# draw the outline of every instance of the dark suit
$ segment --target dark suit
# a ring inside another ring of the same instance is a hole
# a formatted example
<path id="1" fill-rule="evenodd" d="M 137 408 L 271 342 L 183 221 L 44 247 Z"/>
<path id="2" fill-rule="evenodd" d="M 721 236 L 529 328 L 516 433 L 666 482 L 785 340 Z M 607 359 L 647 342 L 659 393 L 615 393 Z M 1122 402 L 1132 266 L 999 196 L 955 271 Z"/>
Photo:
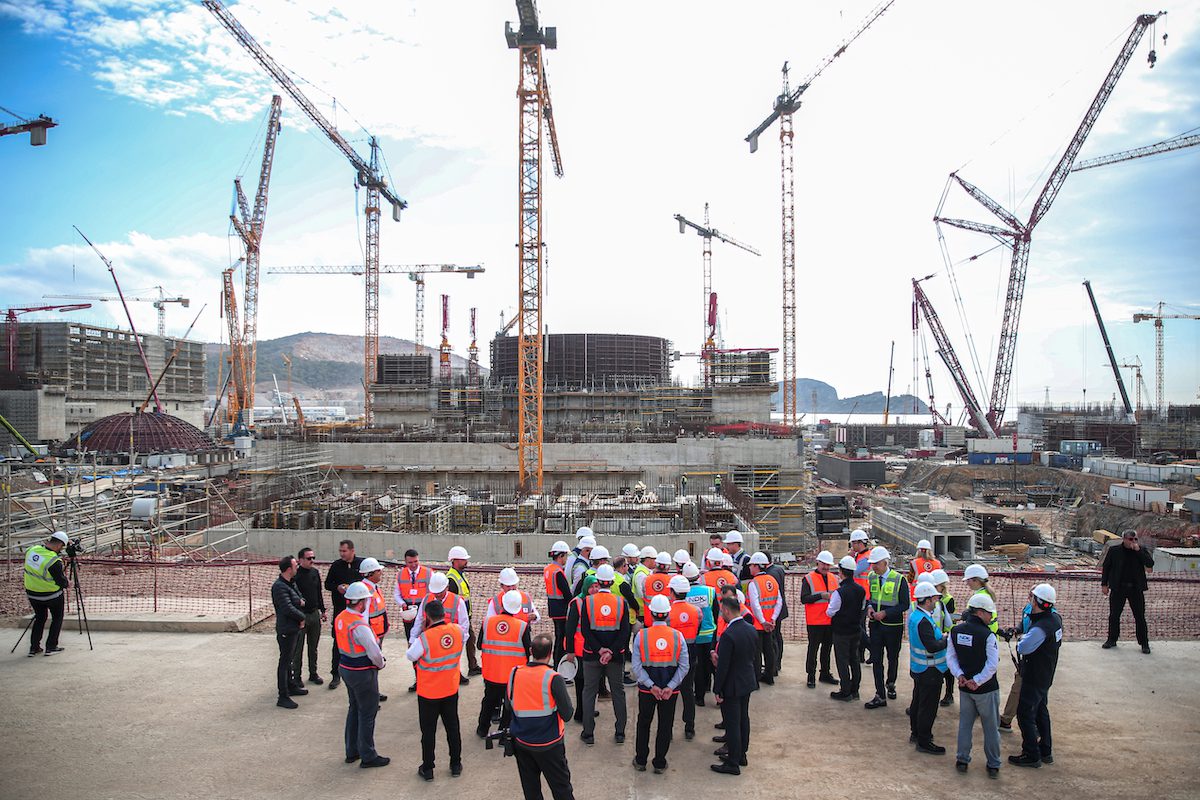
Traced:
<path id="1" fill-rule="evenodd" d="M 1109 588 L 1109 604 L 1110 608 L 1107 641 L 1114 642 L 1120 638 L 1120 622 L 1124 607 L 1127 602 L 1134 617 L 1136 637 L 1140 645 L 1147 646 L 1149 641 L 1145 612 L 1144 594 L 1148 587 L 1146 568 L 1153 568 L 1154 562 L 1148 551 L 1143 547 L 1135 551 L 1119 542 L 1107 549 L 1102 565 L 1102 586 Z"/>
<path id="2" fill-rule="evenodd" d="M 713 692 L 722 699 L 721 708 L 728 751 L 727 762 L 735 766 L 747 756 L 750 731 L 749 706 L 750 694 L 759 688 L 757 672 L 758 646 L 758 636 L 755 628 L 742 617 L 732 621 L 721 635 L 718 646 L 718 658 L 714 678 Z"/>

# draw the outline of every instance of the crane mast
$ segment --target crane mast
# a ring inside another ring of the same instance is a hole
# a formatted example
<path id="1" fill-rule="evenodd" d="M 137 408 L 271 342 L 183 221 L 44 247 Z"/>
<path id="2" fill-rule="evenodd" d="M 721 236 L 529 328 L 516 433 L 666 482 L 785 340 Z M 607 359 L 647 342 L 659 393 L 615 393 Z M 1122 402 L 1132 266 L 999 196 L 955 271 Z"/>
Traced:
<path id="1" fill-rule="evenodd" d="M 1164 389 L 1165 389 L 1165 340 L 1163 320 L 1171 319 L 1200 320 L 1200 315 L 1178 314 L 1163 314 L 1165 303 L 1160 301 L 1157 306 L 1157 313 L 1135 313 L 1133 317 L 1133 323 L 1153 320 L 1155 329 L 1156 372 L 1155 379 L 1155 408 L 1157 416 L 1161 419 L 1165 419 L 1166 409 Z"/>
<path id="2" fill-rule="evenodd" d="M 451 358 L 451 346 L 448 339 L 449 319 L 449 295 L 443 293 L 441 297 L 442 305 L 442 337 L 439 349 L 439 380 L 443 387 L 449 387 L 452 379 Z"/>
<path id="3" fill-rule="evenodd" d="M 1085 280 L 1082 284 L 1085 288 L 1100 331 L 1108 359 L 1116 381 L 1126 416 L 1131 419 L 1135 419 L 1132 406 L 1121 374 L 1119 365 L 1114 352 L 1089 280 Z"/>
<path id="4" fill-rule="evenodd" d="M 478 385 L 480 373 L 479 364 L 479 349 L 477 343 L 477 338 L 476 317 L 477 309 L 472 307 L 469 314 L 470 322 L 470 344 L 468 350 L 468 386 L 475 387 Z"/>
<path id="5" fill-rule="evenodd" d="M 953 348 L 936 311 L 919 284 L 931 276 L 920 279 L 913 279 L 914 302 L 924 317 L 934 337 L 937 348 L 937 354 L 941 357 L 951 376 L 968 412 L 968 418 L 977 431 L 987 438 L 997 438 L 997 433 L 992 427 L 970 384 Z"/>
<path id="6" fill-rule="evenodd" d="M 235 435 L 245 433 L 254 407 L 246 405 L 246 379 L 245 352 L 241 340 L 242 335 L 234 288 L 234 268 L 228 268 L 222 271 L 223 284 L 222 297 L 222 307 L 230 343 L 230 388 L 227 405 L 229 421 L 234 431 Z"/>

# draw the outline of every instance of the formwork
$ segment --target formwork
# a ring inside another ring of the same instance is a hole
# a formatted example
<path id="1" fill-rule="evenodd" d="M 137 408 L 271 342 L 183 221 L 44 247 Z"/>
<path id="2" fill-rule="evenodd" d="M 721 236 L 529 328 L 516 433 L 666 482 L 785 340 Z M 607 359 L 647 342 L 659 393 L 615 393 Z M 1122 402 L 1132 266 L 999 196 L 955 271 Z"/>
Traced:
<path id="1" fill-rule="evenodd" d="M 382 354 L 376 357 L 376 383 L 388 385 L 427 386 L 432 383 L 432 359 L 430 355 L 414 355 Z"/>
<path id="2" fill-rule="evenodd" d="M 664 383 L 670 381 L 671 345 L 669 340 L 660 337 L 626 334 L 596 333 L 570 333 L 566 334 L 547 334 L 544 338 L 545 361 L 544 372 L 545 386 L 563 389 L 591 389 L 608 385 L 619 386 L 623 379 Z M 518 377 L 517 360 L 518 336 L 498 336 L 490 342 L 491 378 L 495 383 L 516 385 Z"/>

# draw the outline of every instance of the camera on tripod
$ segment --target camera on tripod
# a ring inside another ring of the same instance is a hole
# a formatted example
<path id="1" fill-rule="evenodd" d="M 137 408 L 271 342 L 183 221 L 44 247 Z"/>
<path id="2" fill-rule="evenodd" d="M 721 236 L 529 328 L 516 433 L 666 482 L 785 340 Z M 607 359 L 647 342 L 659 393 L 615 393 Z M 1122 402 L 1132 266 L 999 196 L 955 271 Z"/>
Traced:
<path id="1" fill-rule="evenodd" d="M 510 757 L 514 755 L 512 739 L 508 728 L 504 728 L 494 733 L 488 735 L 485 739 L 485 749 L 490 750 L 494 749 L 497 742 L 501 745 L 504 757 Z"/>
<path id="2" fill-rule="evenodd" d="M 65 549 L 67 557 L 72 559 L 87 551 L 82 542 L 82 538 L 79 537 L 68 541 Z"/>

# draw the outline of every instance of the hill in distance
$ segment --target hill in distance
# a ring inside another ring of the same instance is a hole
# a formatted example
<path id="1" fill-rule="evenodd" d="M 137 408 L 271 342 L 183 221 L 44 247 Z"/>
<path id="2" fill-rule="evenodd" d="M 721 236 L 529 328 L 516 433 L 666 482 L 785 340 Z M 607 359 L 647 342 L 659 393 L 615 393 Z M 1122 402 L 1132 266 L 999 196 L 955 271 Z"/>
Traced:
<path id="1" fill-rule="evenodd" d="M 879 392 L 840 398 L 835 387 L 818 380 L 799 377 L 796 381 L 798 406 L 801 411 L 811 411 L 813 403 L 812 394 L 816 391 L 816 407 L 818 412 L 825 413 L 837 412 L 848 413 L 880 414 L 884 412 L 886 399 L 883 392 Z M 891 395 L 890 408 L 893 414 L 913 413 L 914 401 L 918 414 L 929 414 L 927 404 L 909 394 Z M 779 382 L 777 390 L 771 397 L 777 409 L 782 408 L 783 383 Z"/>

